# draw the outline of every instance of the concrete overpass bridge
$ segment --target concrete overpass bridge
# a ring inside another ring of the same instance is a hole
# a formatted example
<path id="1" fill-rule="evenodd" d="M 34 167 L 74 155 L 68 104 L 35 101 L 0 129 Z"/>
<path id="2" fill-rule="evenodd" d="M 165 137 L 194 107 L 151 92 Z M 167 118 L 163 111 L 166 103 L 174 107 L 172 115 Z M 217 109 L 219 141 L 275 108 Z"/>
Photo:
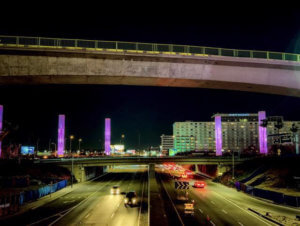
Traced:
<path id="1" fill-rule="evenodd" d="M 115 166 L 138 165 L 148 165 L 168 163 L 176 163 L 182 165 L 194 165 L 195 171 L 200 171 L 198 166 L 214 166 L 219 174 L 228 171 L 233 164 L 232 157 L 97 157 L 93 158 L 69 158 L 47 159 L 34 160 L 34 164 L 55 164 L 66 168 L 72 171 L 72 163 L 73 165 L 73 170 L 75 178 L 80 181 L 85 181 L 87 177 L 86 172 L 87 168 L 104 167 L 109 171 L 111 168 L 112 172 Z M 242 164 L 244 162 L 254 158 L 234 158 L 234 165 Z"/>
<path id="2" fill-rule="evenodd" d="M 300 97 L 300 54 L 283 53 L 262 51 L 242 50 L 194 46 L 158 44 L 85 40 L 71 39 L 61 39 L 32 37 L 0 36 L 0 84 L 95 84 L 128 85 L 163 86 L 180 87 L 192 87 L 237 90 L 295 96 Z"/>

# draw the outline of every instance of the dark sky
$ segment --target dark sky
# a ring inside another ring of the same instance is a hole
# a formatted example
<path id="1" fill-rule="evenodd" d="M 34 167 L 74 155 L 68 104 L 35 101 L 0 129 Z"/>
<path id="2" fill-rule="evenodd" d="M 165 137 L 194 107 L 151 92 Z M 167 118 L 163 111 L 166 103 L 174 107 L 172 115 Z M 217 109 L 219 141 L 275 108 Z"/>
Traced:
<path id="1" fill-rule="evenodd" d="M 199 120 L 208 121 L 213 113 L 220 112 L 256 112 L 260 110 L 266 110 L 268 115 L 284 115 L 285 119 L 292 120 L 300 120 L 300 103 L 299 98 L 231 91 L 202 89 L 147 87 L 113 86 L 0 86 L 0 104 L 4 104 L 5 110 L 5 120 L 19 125 L 19 130 L 10 136 L 6 142 L 14 139 L 18 142 L 34 144 L 39 137 L 41 147 L 47 148 L 50 138 L 56 141 L 57 123 L 57 113 L 63 113 L 67 115 L 67 132 L 83 139 L 82 147 L 97 147 L 103 140 L 104 117 L 112 117 L 112 142 L 118 142 L 121 133 L 125 133 L 127 147 L 136 147 L 138 140 L 138 133 L 141 133 L 141 142 L 143 146 L 158 145 L 160 141 L 160 134 L 172 134 L 172 125 L 173 121 L 192 120 Z M 0 34 L 15 35 L 79 38 L 92 39 L 183 44 L 230 48 L 282 51 L 300 53 L 300 9 L 295 6 L 291 9 L 282 5 L 275 7 L 263 7 L 254 4 L 250 5 L 245 4 L 234 8 L 211 5 L 198 5 L 178 4 L 176 8 L 166 7 L 150 2 L 143 5 L 132 4 L 120 5 L 116 3 L 109 6 L 85 2 L 78 3 L 73 2 L 67 7 L 58 2 L 45 3 L 35 10 L 36 5 L 3 5 L 0 17 Z M 133 10 L 135 6 L 139 6 L 139 10 Z"/>

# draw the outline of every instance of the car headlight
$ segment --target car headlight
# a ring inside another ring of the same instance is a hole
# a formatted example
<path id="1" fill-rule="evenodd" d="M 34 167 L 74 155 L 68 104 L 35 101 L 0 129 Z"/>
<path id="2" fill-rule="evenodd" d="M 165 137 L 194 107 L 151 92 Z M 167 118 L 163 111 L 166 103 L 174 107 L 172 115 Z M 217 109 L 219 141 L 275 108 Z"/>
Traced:
<path id="1" fill-rule="evenodd" d="M 112 188 L 110 192 L 111 192 L 112 195 L 113 193 L 113 189 Z"/>
<path id="2" fill-rule="evenodd" d="M 125 198 L 124 201 L 126 203 L 128 203 L 128 198 Z"/>
<path id="3" fill-rule="evenodd" d="M 133 204 L 137 203 L 136 202 L 136 199 L 134 199 L 136 198 L 132 199 Z"/>
<path id="4" fill-rule="evenodd" d="M 119 188 L 118 190 L 117 188 L 116 193 L 119 194 L 120 192 Z"/>

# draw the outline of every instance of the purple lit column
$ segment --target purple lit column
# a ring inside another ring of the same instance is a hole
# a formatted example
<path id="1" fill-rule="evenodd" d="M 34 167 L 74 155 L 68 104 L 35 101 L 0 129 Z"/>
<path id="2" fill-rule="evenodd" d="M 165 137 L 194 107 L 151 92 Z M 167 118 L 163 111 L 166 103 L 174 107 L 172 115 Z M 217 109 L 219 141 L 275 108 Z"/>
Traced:
<path id="1" fill-rule="evenodd" d="M 109 118 L 105 118 L 105 153 L 106 155 L 110 155 L 110 150 L 111 134 L 111 119 Z"/>
<path id="2" fill-rule="evenodd" d="M 264 111 L 259 111 L 258 114 L 258 121 L 259 135 L 259 139 L 260 153 L 262 154 L 266 154 L 268 153 L 267 142 L 267 128 L 260 125 L 262 122 L 262 120 L 266 119 L 266 112 Z"/>
<path id="3" fill-rule="evenodd" d="M 57 144 L 58 150 L 57 148 L 58 155 L 59 157 L 63 157 L 64 153 L 65 145 L 65 115 L 59 115 L 58 130 L 58 146 Z"/>
<path id="4" fill-rule="evenodd" d="M 215 116 L 215 135 L 216 151 L 216 156 L 221 156 L 222 154 L 222 127 L 221 116 Z"/>
<path id="5" fill-rule="evenodd" d="M 1 134 L 2 128 L 3 122 L 2 124 L 3 116 L 3 107 L 4 106 L 0 105 L 0 132 Z M 2 143 L 0 140 L 0 159 L 2 155 L 1 156 L 2 152 Z"/>

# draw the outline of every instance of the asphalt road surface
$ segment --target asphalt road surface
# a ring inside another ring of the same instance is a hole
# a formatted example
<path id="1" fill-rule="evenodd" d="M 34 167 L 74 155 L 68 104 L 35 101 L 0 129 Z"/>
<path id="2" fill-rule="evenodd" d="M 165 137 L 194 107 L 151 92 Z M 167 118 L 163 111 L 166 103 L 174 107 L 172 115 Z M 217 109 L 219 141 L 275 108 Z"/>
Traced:
<path id="1" fill-rule="evenodd" d="M 188 198 L 195 201 L 194 216 L 184 215 L 184 206 L 183 202 L 178 200 L 177 196 L 184 192 L 175 189 L 174 180 L 165 175 L 161 174 L 160 177 L 163 182 L 163 184 L 171 198 L 182 220 L 185 225 L 241 225 L 239 226 L 247 225 L 251 226 L 256 225 L 275 225 L 275 224 L 263 218 L 248 210 L 249 207 L 257 211 L 265 210 L 263 211 L 277 212 L 290 217 L 295 218 L 296 215 L 299 215 L 300 211 L 294 208 L 286 207 L 262 201 L 245 194 L 203 178 L 199 177 L 196 179 L 205 180 L 208 185 L 204 188 L 195 188 L 191 186 L 188 192 Z M 184 181 L 190 181 L 190 185 L 196 180 L 192 179 L 184 179 Z"/>
<path id="2" fill-rule="evenodd" d="M 147 172 L 140 172 L 136 173 L 109 173 L 96 180 L 85 183 L 73 191 L 45 205 L 25 213 L 2 222 L 0 222 L 1 225 L 106 225 L 104 226 L 113 225 L 126 225 L 131 226 L 147 225 L 148 214 L 147 207 L 148 198 L 147 193 L 148 184 Z M 124 207 L 124 201 L 125 195 L 121 194 L 117 195 L 110 194 L 110 188 L 115 185 L 120 185 L 120 192 L 136 191 L 139 198 L 141 198 L 141 204 L 135 207 Z"/>

